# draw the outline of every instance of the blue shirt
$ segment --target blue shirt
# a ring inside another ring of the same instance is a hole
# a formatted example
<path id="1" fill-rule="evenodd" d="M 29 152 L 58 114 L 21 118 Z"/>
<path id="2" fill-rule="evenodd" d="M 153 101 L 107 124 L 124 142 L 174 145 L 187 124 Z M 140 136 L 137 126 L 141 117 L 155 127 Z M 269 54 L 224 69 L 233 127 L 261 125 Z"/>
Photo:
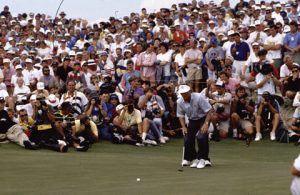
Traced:
<path id="1" fill-rule="evenodd" d="M 235 47 L 236 51 L 235 53 L 231 52 L 232 54 L 232 55 L 234 58 L 234 60 L 241 61 L 246 61 L 248 58 L 248 53 L 250 53 L 250 49 L 249 45 L 245 42 L 240 42 L 239 44 L 234 43 L 231 47 L 231 51 L 232 51 L 233 47 L 234 49 Z"/>
<path id="2" fill-rule="evenodd" d="M 183 98 L 181 96 L 177 101 L 177 117 L 184 117 L 186 114 L 188 118 L 190 120 L 198 120 L 206 116 L 206 113 L 210 111 L 212 108 L 207 98 L 203 95 L 199 93 L 192 93 L 190 102 L 185 102 Z"/>
<path id="3" fill-rule="evenodd" d="M 300 33 L 298 32 L 294 34 L 290 33 L 286 34 L 285 38 L 284 36 L 283 44 L 288 46 L 290 48 L 295 48 L 299 46 L 300 44 Z"/>

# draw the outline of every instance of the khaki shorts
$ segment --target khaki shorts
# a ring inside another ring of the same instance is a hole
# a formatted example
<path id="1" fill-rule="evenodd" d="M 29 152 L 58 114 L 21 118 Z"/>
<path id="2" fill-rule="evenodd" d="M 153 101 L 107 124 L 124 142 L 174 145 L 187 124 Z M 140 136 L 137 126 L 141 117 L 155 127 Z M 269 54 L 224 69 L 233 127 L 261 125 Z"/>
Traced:
<path id="1" fill-rule="evenodd" d="M 219 122 L 219 129 L 225 132 L 228 132 L 229 130 L 230 123 L 229 122 L 229 118 L 228 120 Z"/>
<path id="2" fill-rule="evenodd" d="M 195 68 L 189 68 L 187 75 L 187 80 L 190 81 L 201 80 L 202 78 L 202 69 L 200 68 L 201 69 Z"/>
<path id="3" fill-rule="evenodd" d="M 242 128 L 243 129 L 250 128 L 248 127 L 253 127 L 253 125 L 250 121 L 241 119 L 240 121 L 240 125 Z"/>

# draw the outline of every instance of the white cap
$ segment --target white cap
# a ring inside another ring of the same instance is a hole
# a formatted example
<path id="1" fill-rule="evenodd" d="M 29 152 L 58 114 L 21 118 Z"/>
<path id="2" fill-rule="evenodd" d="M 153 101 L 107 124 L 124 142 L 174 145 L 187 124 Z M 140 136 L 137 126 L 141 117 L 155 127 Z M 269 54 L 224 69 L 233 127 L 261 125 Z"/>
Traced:
<path id="1" fill-rule="evenodd" d="M 37 85 L 37 89 L 39 90 L 43 90 L 45 87 L 43 82 L 38 82 Z"/>
<path id="2" fill-rule="evenodd" d="M 227 35 L 228 33 L 228 36 L 234 35 L 232 34 L 236 33 L 232 30 L 229 30 L 231 31 L 228 31 Z"/>
<path id="3" fill-rule="evenodd" d="M 59 100 L 54 94 L 50 94 L 45 102 L 49 105 L 53 107 L 55 107 L 59 105 Z"/>
<path id="4" fill-rule="evenodd" d="M 25 50 L 24 49 L 21 53 L 21 55 L 28 55 L 28 52 Z"/>
<path id="5" fill-rule="evenodd" d="M 259 20 L 257 20 L 253 23 L 256 25 L 261 25 L 261 21 Z"/>
<path id="6" fill-rule="evenodd" d="M 281 4 L 275 4 L 275 8 L 281 8 Z"/>
<path id="7" fill-rule="evenodd" d="M 189 92 L 191 89 L 188 85 L 180 85 L 178 89 L 178 93 L 180 93 L 180 94 Z"/>
<path id="8" fill-rule="evenodd" d="M 20 69 L 24 69 L 23 68 L 20 64 L 15 67 L 16 70 Z"/>
<path id="9" fill-rule="evenodd" d="M 253 41 L 252 46 L 259 46 L 259 43 L 255 42 L 254 43 Z"/>
<path id="10" fill-rule="evenodd" d="M 206 42 L 206 39 L 203 37 L 199 39 L 199 42 L 203 41 Z"/>
<path id="11" fill-rule="evenodd" d="M 225 87 L 225 85 L 223 81 L 219 80 L 218 80 L 215 85 L 221 87 Z"/>
<path id="12" fill-rule="evenodd" d="M 34 95 L 31 95 L 30 100 L 36 100 L 37 97 L 36 94 L 32 94 Z"/>
<path id="13" fill-rule="evenodd" d="M 180 22 L 176 20 L 174 23 L 174 26 L 180 26 Z"/>
<path id="14" fill-rule="evenodd" d="M 283 32 L 286 33 L 290 32 L 290 26 L 286 25 L 285 27 L 284 25 L 284 29 Z"/>
<path id="15" fill-rule="evenodd" d="M 3 63 L 10 63 L 11 62 L 10 59 L 6 58 L 4 60 L 3 58 Z"/>
<path id="16" fill-rule="evenodd" d="M 27 58 L 26 57 L 25 63 L 33 63 L 32 60 L 33 59 Z"/>
<path id="17" fill-rule="evenodd" d="M 75 51 L 71 50 L 69 53 L 69 56 L 75 56 Z"/>
<path id="18" fill-rule="evenodd" d="M 82 61 L 81 64 L 82 67 L 84 64 L 88 65 L 88 62 L 86 61 Z"/>

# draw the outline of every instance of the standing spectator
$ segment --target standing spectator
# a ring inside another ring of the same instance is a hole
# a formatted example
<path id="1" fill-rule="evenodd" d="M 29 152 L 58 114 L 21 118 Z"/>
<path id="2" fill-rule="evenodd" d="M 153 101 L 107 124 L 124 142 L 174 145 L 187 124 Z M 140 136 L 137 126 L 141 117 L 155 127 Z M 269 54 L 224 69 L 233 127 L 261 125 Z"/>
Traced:
<path id="1" fill-rule="evenodd" d="M 231 55 L 232 55 L 234 59 L 233 66 L 233 77 L 238 78 L 240 77 L 243 65 L 244 65 L 248 58 L 250 54 L 250 49 L 248 44 L 240 39 L 240 35 L 239 33 L 235 33 L 235 42 L 231 47 Z"/>
<path id="2" fill-rule="evenodd" d="M 200 93 L 200 81 L 202 78 L 202 68 L 200 67 L 203 56 L 202 52 L 197 48 L 197 40 L 190 40 L 189 43 L 190 49 L 187 50 L 184 55 L 185 61 L 186 66 L 187 64 L 188 70 L 187 79 L 190 83 L 191 88 L 196 92 Z"/>
<path id="3" fill-rule="evenodd" d="M 300 64 L 300 57 L 299 53 L 300 47 L 300 33 L 296 30 L 298 30 L 298 26 L 297 22 L 293 21 L 291 21 L 289 27 L 290 25 L 290 32 L 286 34 L 283 40 L 283 44 L 285 49 L 286 49 L 285 55 L 289 54 L 290 55 L 293 57 L 294 62 Z"/>
<path id="4" fill-rule="evenodd" d="M 207 72 L 208 76 L 208 79 L 214 80 L 218 77 L 218 73 L 223 69 L 221 65 L 225 58 L 224 54 L 224 50 L 219 46 L 218 45 L 218 41 L 216 37 L 214 36 L 213 36 L 210 41 L 210 43 L 211 47 L 207 50 L 207 52 L 205 56 L 206 58 L 206 62 L 208 66 Z"/>
<path id="5" fill-rule="evenodd" d="M 270 31 L 271 35 L 267 37 L 263 46 L 265 50 L 266 49 L 268 51 L 267 58 L 273 60 L 273 63 L 278 70 L 282 64 L 281 48 L 283 43 L 282 44 L 283 39 L 281 35 L 277 32 L 277 27 L 276 25 L 272 25 L 271 27 L 270 25 Z"/>
<path id="6" fill-rule="evenodd" d="M 147 45 L 147 48 L 145 52 L 141 53 L 142 54 L 138 56 L 137 61 L 138 66 L 141 66 L 141 77 L 143 81 L 148 80 L 150 81 L 152 86 L 153 86 L 156 84 L 155 77 L 155 72 L 156 74 L 155 68 L 155 64 L 154 64 L 157 58 L 157 57 L 154 51 L 154 46 L 152 43 Z"/>

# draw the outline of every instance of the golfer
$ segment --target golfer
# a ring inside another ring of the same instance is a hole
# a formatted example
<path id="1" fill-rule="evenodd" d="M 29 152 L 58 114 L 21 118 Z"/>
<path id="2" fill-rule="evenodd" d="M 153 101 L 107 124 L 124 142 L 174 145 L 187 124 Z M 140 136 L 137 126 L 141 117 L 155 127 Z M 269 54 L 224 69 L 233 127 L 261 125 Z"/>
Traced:
<path id="1" fill-rule="evenodd" d="M 198 93 L 191 92 L 191 88 L 186 85 L 180 85 L 178 89 L 178 93 L 182 96 L 177 100 L 177 115 L 179 118 L 182 129 L 184 135 L 185 141 L 184 159 L 182 163 L 183 166 L 189 166 L 193 168 L 198 168 L 200 169 L 206 166 L 211 166 L 210 158 L 209 160 L 208 156 L 209 152 L 208 133 L 208 129 L 212 111 L 212 108 L 207 99 L 202 95 Z M 198 152 L 196 152 L 195 143 L 195 138 L 197 138 L 198 146 Z M 188 119 L 188 127 L 186 126 L 185 117 L 186 115 Z"/>

